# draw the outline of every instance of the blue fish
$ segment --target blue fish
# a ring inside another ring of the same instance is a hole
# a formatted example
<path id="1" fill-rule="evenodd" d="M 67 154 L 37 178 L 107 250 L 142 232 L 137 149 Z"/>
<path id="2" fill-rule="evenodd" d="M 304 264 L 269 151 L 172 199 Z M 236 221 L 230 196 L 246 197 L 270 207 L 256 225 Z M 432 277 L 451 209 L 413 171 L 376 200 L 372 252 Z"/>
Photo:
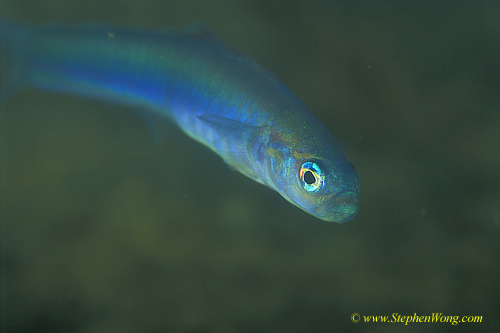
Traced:
<path id="1" fill-rule="evenodd" d="M 28 86 L 104 99 L 137 106 L 155 120 L 165 118 L 176 124 L 189 136 L 207 146 L 221 157 L 229 166 L 254 180 L 275 190 L 291 203 L 319 219 L 341 223 L 349 221 L 358 213 L 359 185 L 357 174 L 352 164 L 348 161 L 336 140 L 304 103 L 272 74 L 250 58 L 225 45 L 206 26 L 194 25 L 182 30 L 168 30 L 156 31 L 91 24 L 72 26 L 54 24 L 37 27 L 0 20 L 0 61 L 1 78 L 0 94 L 2 98 L 20 88 Z"/>

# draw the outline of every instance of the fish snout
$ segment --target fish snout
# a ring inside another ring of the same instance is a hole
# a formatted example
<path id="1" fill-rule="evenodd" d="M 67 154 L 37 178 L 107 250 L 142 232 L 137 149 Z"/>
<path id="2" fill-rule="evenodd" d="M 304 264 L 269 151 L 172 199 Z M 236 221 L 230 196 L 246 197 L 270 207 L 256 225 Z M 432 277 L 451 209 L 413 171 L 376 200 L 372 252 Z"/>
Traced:
<path id="1" fill-rule="evenodd" d="M 322 219 L 326 221 L 340 223 L 344 223 L 349 221 L 353 219 L 357 214 L 359 210 L 358 204 L 359 200 L 359 196 L 358 192 L 349 191 L 345 191 L 340 193 L 335 194 L 331 199 L 326 202 L 317 208 L 317 216 Z"/>

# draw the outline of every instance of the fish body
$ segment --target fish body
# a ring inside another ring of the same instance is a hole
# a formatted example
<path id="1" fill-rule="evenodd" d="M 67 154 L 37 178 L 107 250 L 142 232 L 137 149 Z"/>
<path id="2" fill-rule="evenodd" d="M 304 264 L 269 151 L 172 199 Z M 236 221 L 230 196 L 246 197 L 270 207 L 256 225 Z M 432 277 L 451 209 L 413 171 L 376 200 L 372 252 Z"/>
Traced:
<path id="1" fill-rule="evenodd" d="M 143 29 L 132 29 L 91 24 L 77 26 L 51 25 L 35 27 L 0 20 L 2 95 L 16 87 L 30 86 L 99 98 L 137 106 L 154 118 L 163 117 L 175 123 L 189 136 L 205 145 L 222 157 L 227 164 L 249 177 L 275 190 L 291 203 L 322 220 L 342 223 L 351 220 L 358 212 L 359 185 L 356 171 L 328 130 L 300 99 L 280 82 L 275 76 L 248 57 L 226 46 L 204 26 L 192 26 L 183 30 L 154 31 Z"/>

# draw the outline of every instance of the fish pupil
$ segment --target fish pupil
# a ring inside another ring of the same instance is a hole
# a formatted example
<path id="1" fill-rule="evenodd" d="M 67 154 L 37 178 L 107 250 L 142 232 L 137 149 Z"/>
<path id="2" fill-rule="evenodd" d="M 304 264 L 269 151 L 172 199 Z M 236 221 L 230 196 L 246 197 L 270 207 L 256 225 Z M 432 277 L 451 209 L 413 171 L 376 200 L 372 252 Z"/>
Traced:
<path id="1" fill-rule="evenodd" d="M 306 171 L 304 174 L 303 178 L 305 183 L 309 185 L 314 184 L 316 182 L 316 178 L 315 177 L 311 171 Z"/>

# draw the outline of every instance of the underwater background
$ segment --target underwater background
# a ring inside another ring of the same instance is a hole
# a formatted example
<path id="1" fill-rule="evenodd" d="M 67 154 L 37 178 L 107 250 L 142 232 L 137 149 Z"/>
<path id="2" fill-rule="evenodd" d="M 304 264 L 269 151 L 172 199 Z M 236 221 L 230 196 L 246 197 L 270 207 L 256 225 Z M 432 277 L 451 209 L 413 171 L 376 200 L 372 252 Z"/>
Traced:
<path id="1" fill-rule="evenodd" d="M 318 220 L 286 202 L 279 194 L 229 169 L 219 157 L 169 124 L 166 143 L 155 144 L 142 117 L 131 107 L 57 93 L 25 89 L 2 102 L 0 114 L 1 331 L 7 333 L 42 332 L 276 332 L 493 332 L 499 329 L 500 300 L 500 1 L 152 1 L 0 0 L 0 17 L 32 24 L 97 22 L 131 27 L 180 28 L 192 22 L 206 22 L 225 43 L 250 56 L 290 87 L 328 127 L 358 171 L 361 186 L 360 213 L 353 221 L 341 225 Z M 482 323 L 363 323 L 363 316 L 390 316 L 396 313 L 402 316 L 482 316 Z M 362 320 L 355 324 L 350 317 L 357 312 Z"/>

